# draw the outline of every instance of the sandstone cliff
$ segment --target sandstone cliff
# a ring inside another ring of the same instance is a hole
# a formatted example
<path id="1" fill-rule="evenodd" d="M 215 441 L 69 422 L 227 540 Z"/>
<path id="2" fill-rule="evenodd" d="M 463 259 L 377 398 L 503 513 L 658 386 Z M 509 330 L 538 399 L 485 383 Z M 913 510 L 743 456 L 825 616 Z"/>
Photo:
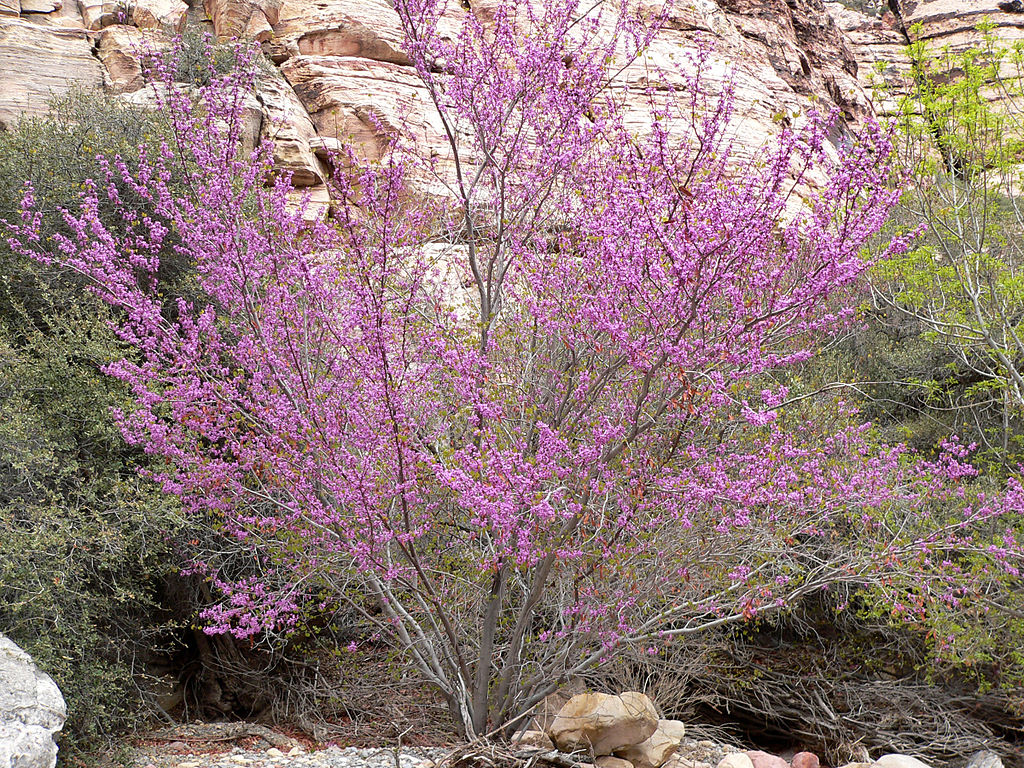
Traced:
<path id="1" fill-rule="evenodd" d="M 324 197 L 325 151 L 339 139 L 352 140 L 370 157 L 380 152 L 381 126 L 404 126 L 421 139 L 425 153 L 443 144 L 434 120 L 423 107 L 422 90 L 403 53 L 397 17 L 387 0 L 202 0 L 131 0 L 132 4 L 107 0 L 0 0 L 0 129 L 21 116 L 44 114 L 49 95 L 77 86 L 130 95 L 142 87 L 136 53 L 145 40 L 158 45 L 186 27 L 210 31 L 222 38 L 242 35 L 261 41 L 280 76 L 264 76 L 254 104 L 253 130 L 276 139 L 278 163 L 294 172 L 293 183 Z M 1024 4 L 1017 0 L 889 0 L 891 11 L 872 17 L 826 0 L 679 0 L 665 30 L 647 57 L 656 64 L 672 62 L 702 35 L 715 43 L 711 78 L 734 77 L 737 96 L 737 136 L 740 146 L 757 147 L 794 115 L 812 106 L 839 109 L 844 123 L 855 123 L 873 108 L 866 88 L 873 77 L 897 83 L 908 68 L 904 48 L 911 34 L 960 48 L 978 40 L 975 24 L 987 17 L 1006 42 L 1024 38 Z M 641 87 L 645 72 L 642 61 L 623 74 L 630 86 Z M 459 14 L 478 11 L 452 2 L 451 21 L 457 24 Z"/>

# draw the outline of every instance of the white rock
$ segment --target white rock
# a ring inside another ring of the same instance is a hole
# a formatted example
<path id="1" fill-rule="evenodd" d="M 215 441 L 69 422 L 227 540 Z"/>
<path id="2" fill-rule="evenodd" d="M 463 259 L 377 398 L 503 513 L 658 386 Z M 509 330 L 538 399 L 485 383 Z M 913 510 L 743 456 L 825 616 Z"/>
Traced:
<path id="1" fill-rule="evenodd" d="M 932 768 L 928 764 L 912 756 L 894 753 L 884 755 L 876 760 L 873 765 L 877 768 Z"/>
<path id="2" fill-rule="evenodd" d="M 53 737 L 62 728 L 67 715 L 65 702 L 55 682 L 37 667 L 28 654 L 5 636 L 0 633 L 0 768 L 53 768 L 56 762 L 57 746 Z"/>
<path id="3" fill-rule="evenodd" d="M 965 768 L 1003 768 L 1003 763 L 999 755 L 989 750 L 982 750 L 973 754 L 967 761 Z"/>
<path id="4" fill-rule="evenodd" d="M 749 756 L 741 752 L 729 753 L 719 761 L 716 768 L 754 768 L 753 763 Z"/>

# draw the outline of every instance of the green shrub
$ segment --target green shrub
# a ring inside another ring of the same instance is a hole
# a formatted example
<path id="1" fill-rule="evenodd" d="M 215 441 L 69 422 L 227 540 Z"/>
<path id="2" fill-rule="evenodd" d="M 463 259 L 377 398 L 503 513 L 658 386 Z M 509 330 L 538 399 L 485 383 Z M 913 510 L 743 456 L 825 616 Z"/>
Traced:
<path id="1" fill-rule="evenodd" d="M 110 312 L 83 290 L 76 276 L 31 261 L 9 250 L 0 238 L 0 553 L 0 630 L 22 646 L 57 681 L 68 703 L 69 717 L 62 736 L 62 759 L 77 758 L 109 744 L 111 736 L 134 722 L 141 713 L 138 685 L 143 650 L 151 646 L 160 621 L 155 600 L 160 579 L 175 567 L 173 539 L 180 527 L 175 507 L 136 473 L 145 457 L 125 446 L 109 410 L 127 401 L 121 384 L 101 374 L 102 366 L 123 353 L 108 324 Z M 53 102 L 53 114 L 45 120 L 28 120 L 0 137 L 0 219 L 16 219 L 24 179 L 31 181 L 46 211 L 46 230 L 61 230 L 60 208 L 76 206 L 83 180 L 101 176 L 96 154 L 121 154 L 130 164 L 140 143 L 153 143 L 168 134 L 161 117 L 94 94 L 78 92 Z M 188 277 L 183 265 L 172 278 L 183 285 Z"/>

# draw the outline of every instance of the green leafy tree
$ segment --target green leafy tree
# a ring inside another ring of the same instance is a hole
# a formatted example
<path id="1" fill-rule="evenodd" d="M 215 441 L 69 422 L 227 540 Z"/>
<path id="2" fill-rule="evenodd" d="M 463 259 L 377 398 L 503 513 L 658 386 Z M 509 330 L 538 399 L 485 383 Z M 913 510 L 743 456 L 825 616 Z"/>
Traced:
<path id="1" fill-rule="evenodd" d="M 901 102 L 902 160 L 912 182 L 896 217 L 910 230 L 924 222 L 926 228 L 916 248 L 880 266 L 875 273 L 873 292 L 875 329 L 882 334 L 881 346 L 874 345 L 875 361 L 869 365 L 873 378 L 893 378 L 912 385 L 903 405 L 921 407 L 932 422 L 944 425 L 934 436 L 956 431 L 982 444 L 988 460 L 1010 468 L 1024 456 L 1024 250 L 1024 195 L 1022 168 L 1024 96 L 1021 46 L 1001 48 L 989 29 L 983 29 L 983 43 L 969 50 L 933 50 L 922 40 L 909 46 L 912 79 Z"/>

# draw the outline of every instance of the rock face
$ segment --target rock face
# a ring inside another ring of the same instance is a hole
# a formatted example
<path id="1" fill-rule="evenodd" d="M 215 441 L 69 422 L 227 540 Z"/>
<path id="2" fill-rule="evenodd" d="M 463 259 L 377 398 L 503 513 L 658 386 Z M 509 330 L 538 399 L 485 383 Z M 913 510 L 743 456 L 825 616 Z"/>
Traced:
<path id="1" fill-rule="evenodd" d="M 23 650 L 5 636 L 0 635 L 0 768 L 54 768 L 58 748 L 53 737 L 63 726 L 66 716 L 66 707 L 62 695 L 51 678 L 40 670 Z"/>
<path id="2" fill-rule="evenodd" d="M 586 693 L 575 696 L 563 707 L 549 727 L 548 734 L 558 749 L 565 752 L 582 750 L 597 755 L 609 755 L 616 751 L 641 743 L 653 734 L 658 726 L 658 718 L 652 702 L 646 695 L 636 692 L 627 692 L 617 695 L 598 693 Z"/>
<path id="3" fill-rule="evenodd" d="M 410 135 L 418 152 L 434 160 L 443 178 L 448 153 L 443 130 L 402 47 L 402 29 L 392 3 L 385 0 L 0 0 L 0 129 L 22 114 L 42 115 L 50 95 L 78 85 L 129 94 L 143 87 L 137 57 L 141 45 L 166 45 L 170 35 L 188 28 L 208 29 L 222 39 L 238 36 L 259 40 L 284 77 L 262 82 L 260 94 L 263 136 L 276 139 L 278 165 L 291 172 L 293 185 L 312 189 L 314 197 L 323 197 L 328 170 L 324 147 L 350 141 L 367 159 L 379 158 L 398 130 Z M 891 0 L 896 11 L 875 19 L 827 0 L 676 0 L 663 30 L 641 59 L 626 66 L 619 77 L 627 87 L 624 110 L 629 128 L 644 129 L 644 101 L 652 64 L 671 82 L 701 37 L 712 42 L 704 83 L 714 92 L 731 82 L 735 92 L 734 135 L 738 154 L 751 153 L 779 132 L 797 114 L 812 108 L 840 110 L 842 126 L 855 124 L 874 110 L 867 88 L 880 79 L 895 88 L 904 83 L 908 65 L 904 50 L 913 24 L 921 23 L 921 38 L 957 48 L 977 42 L 976 23 L 986 16 L 1005 43 L 1024 38 L 1024 15 L 1008 0 Z M 451 1 L 441 27 L 454 33 L 469 12 L 486 20 L 497 0 Z M 633 0 L 638 5 L 662 8 L 656 0 Z"/>
<path id="4" fill-rule="evenodd" d="M 0 15 L 0 129 L 5 129 L 23 115 L 38 116 L 46 114 L 51 95 L 63 93 L 74 87 L 99 88 L 103 81 L 102 66 L 92 53 L 91 41 L 85 31 L 40 26 L 25 20 Z"/>

